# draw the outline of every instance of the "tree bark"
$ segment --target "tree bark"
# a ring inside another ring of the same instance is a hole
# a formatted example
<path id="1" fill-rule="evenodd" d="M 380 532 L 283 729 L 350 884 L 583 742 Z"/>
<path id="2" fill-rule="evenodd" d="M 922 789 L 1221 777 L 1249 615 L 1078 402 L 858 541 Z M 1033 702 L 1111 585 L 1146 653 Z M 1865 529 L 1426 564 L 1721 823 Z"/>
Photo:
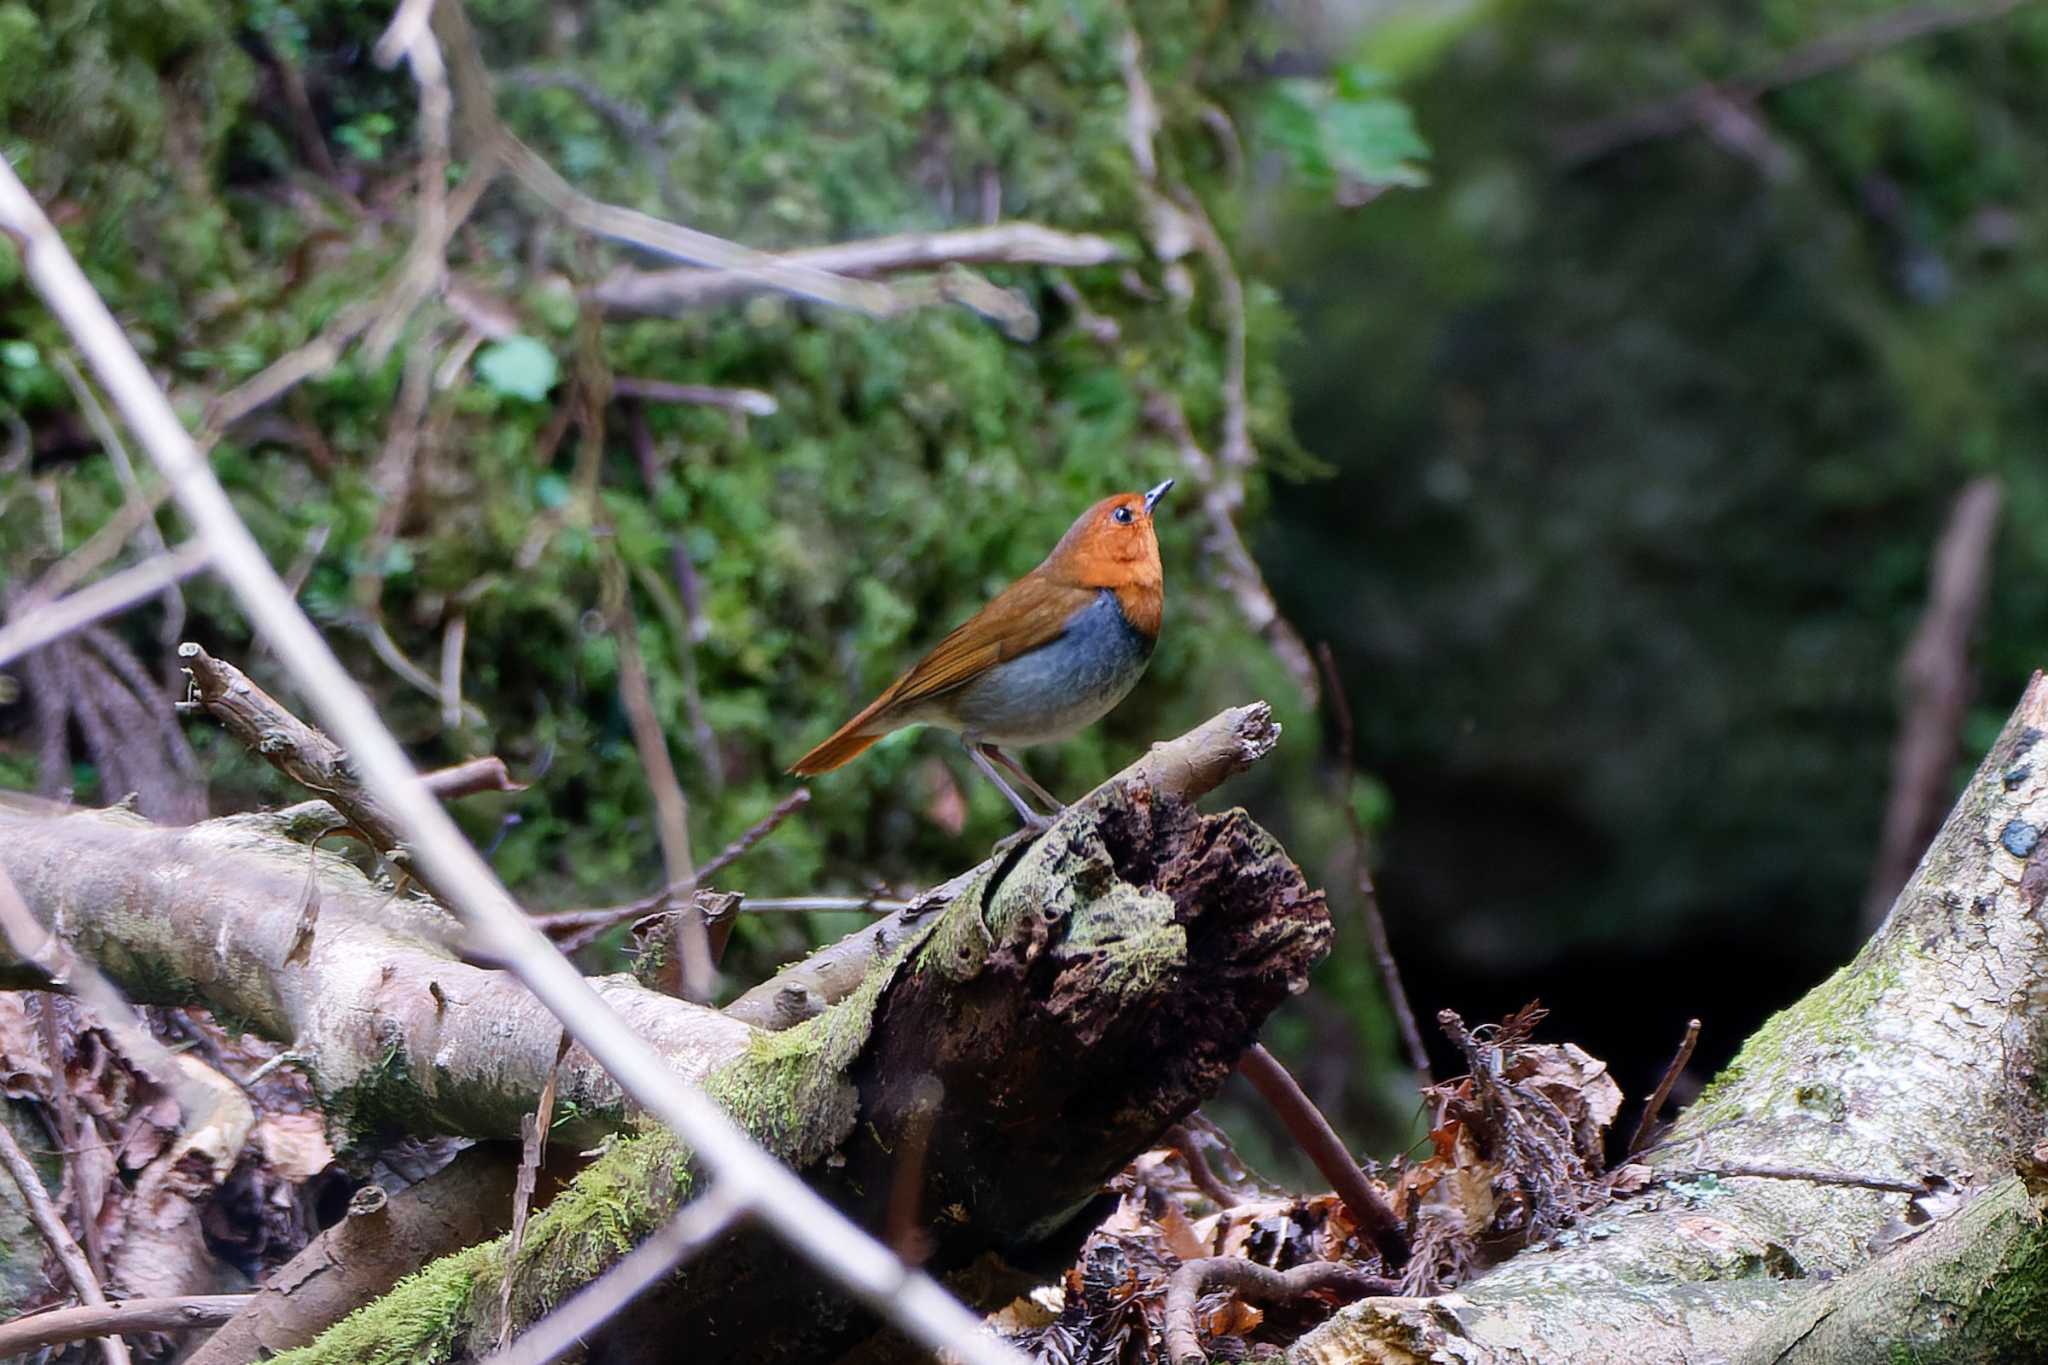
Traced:
<path id="1" fill-rule="evenodd" d="M 2042 1066 L 2048 1055 L 2048 837 L 2048 685 L 2038 673 L 1878 932 L 1850 964 L 1767 1023 L 1643 1161 L 1657 1173 L 1760 1164 L 1849 1172 L 1907 1182 L 1937 1175 L 1977 1196 L 1945 1221 L 1875 1257 L 1902 1229 L 1907 1196 L 1833 1184 L 1739 1178 L 1662 1187 L 1599 1212 L 1573 1245 L 1529 1250 L 1454 1292 L 1427 1298 L 1376 1297 L 1349 1306 L 1290 1350 L 1292 1365 L 1404 1362 L 1799 1361 L 2036 1359 L 2048 1314 L 2048 1244 L 2037 1202 L 2011 1178 L 2041 1133 Z"/>
<path id="2" fill-rule="evenodd" d="M 392 895 L 337 856 L 298 844 L 273 816 L 228 817 L 181 829 L 162 829 L 118 810 L 77 812 L 54 817 L 0 807 L 0 860 L 38 921 L 96 964 L 136 1003 L 204 1006 L 237 1026 L 291 1046 L 335 1124 L 357 1139 L 390 1129 L 480 1137 L 516 1137 L 555 1061 L 561 1026 L 513 976 L 459 960 L 457 922 L 427 899 Z M 688 1076 L 699 1080 L 743 1051 L 753 1030 L 713 1010 L 664 997 L 620 975 L 595 983 L 608 1002 Z M 571 1141 L 595 1141 L 627 1118 L 622 1091 L 585 1050 L 577 1046 L 563 1059 L 558 1087 Z M 40 970 L 0 942 L 0 989 L 46 987 Z"/>

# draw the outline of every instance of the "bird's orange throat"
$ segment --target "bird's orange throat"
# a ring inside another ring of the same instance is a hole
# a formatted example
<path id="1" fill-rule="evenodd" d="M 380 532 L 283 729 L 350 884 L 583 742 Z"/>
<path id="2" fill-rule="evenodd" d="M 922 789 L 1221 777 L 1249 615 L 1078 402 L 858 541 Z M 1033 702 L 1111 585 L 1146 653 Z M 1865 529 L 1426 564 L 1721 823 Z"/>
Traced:
<path id="1" fill-rule="evenodd" d="M 1163 613 L 1163 589 L 1161 580 L 1156 571 L 1150 579 L 1128 582 L 1114 588 L 1122 612 L 1127 623 L 1148 640 L 1156 640 L 1160 631 Z"/>

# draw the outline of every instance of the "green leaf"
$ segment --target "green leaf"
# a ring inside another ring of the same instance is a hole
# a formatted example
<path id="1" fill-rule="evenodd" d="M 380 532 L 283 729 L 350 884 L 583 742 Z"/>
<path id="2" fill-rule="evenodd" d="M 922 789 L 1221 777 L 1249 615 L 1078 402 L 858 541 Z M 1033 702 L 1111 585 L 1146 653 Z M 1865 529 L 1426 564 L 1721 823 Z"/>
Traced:
<path id="1" fill-rule="evenodd" d="M 27 369 L 36 367 L 40 362 L 39 352 L 34 344 L 25 340 L 13 339 L 0 343 L 0 363 L 10 368 Z"/>
<path id="2" fill-rule="evenodd" d="M 559 378 L 559 366 L 553 353 L 541 342 L 525 335 L 514 335 L 485 348 L 476 359 L 476 373 L 485 386 L 498 394 L 537 402 L 543 399 Z"/>
<path id="3" fill-rule="evenodd" d="M 1275 82 L 1260 113 L 1259 132 L 1291 165 L 1304 186 L 1325 193 L 1351 185 L 1415 187 L 1427 183 L 1427 174 L 1417 163 L 1430 155 L 1406 103 L 1385 91 L 1385 77 L 1372 68 L 1355 63 L 1339 68 L 1332 79 L 1291 78 Z"/>

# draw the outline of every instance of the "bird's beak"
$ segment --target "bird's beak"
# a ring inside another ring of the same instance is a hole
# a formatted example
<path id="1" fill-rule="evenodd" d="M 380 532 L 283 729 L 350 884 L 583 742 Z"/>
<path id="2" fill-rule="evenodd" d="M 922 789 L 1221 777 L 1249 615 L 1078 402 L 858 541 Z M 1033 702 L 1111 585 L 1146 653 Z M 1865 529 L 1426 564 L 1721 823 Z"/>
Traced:
<path id="1" fill-rule="evenodd" d="M 1175 480 L 1167 479 L 1146 492 L 1143 500 L 1145 510 L 1149 517 L 1158 501 L 1174 486 Z"/>

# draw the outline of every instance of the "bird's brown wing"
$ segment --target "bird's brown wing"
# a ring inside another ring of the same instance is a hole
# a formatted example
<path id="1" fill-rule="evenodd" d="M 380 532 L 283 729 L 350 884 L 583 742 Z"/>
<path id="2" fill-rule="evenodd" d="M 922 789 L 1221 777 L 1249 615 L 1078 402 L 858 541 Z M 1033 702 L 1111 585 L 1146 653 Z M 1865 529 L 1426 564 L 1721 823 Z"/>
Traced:
<path id="1" fill-rule="evenodd" d="M 1073 614 L 1093 600 L 1094 591 L 1027 575 L 988 603 L 981 611 L 946 636 L 877 699 L 889 709 L 912 708 L 966 684 L 993 667 L 1051 642 L 1062 633 Z"/>
<path id="2" fill-rule="evenodd" d="M 789 769 L 793 774 L 810 775 L 839 767 L 903 722 L 895 718 L 972 681 L 992 667 L 1052 641 L 1060 635 L 1075 611 L 1088 604 L 1096 591 L 1026 575 L 952 632 L 868 705 Z"/>

